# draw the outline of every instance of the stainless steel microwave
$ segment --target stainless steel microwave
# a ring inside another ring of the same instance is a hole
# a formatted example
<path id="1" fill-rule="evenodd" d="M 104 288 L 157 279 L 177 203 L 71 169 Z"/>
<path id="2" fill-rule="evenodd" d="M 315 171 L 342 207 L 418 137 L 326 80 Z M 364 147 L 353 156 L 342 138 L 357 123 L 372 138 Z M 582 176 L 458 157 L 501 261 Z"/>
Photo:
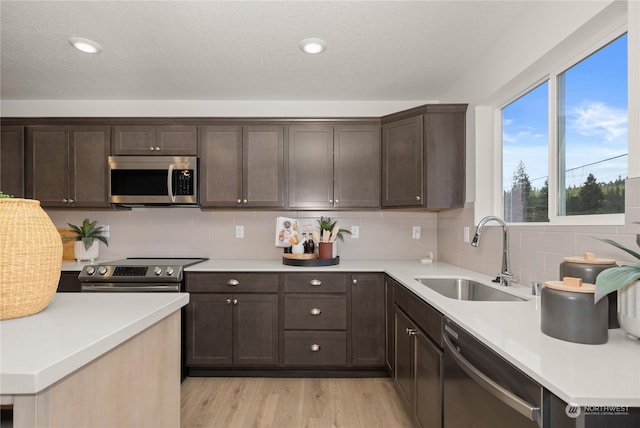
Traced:
<path id="1" fill-rule="evenodd" d="M 109 195 L 111 203 L 129 205 L 189 205 L 198 203 L 198 164 L 196 156 L 109 156 Z"/>

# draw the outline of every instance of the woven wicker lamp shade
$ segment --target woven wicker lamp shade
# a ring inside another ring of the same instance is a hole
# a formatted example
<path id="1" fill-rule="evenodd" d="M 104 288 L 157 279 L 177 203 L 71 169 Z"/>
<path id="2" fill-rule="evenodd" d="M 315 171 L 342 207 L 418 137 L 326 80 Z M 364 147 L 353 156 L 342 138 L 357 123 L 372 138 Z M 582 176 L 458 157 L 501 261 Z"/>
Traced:
<path id="1" fill-rule="evenodd" d="M 62 253 L 62 244 L 60 235 L 47 214 L 40 206 L 40 202 L 36 200 L 1 198 L 0 203 L 0 320 L 22 317 L 34 314 L 43 310 L 55 295 L 61 271 Z"/>

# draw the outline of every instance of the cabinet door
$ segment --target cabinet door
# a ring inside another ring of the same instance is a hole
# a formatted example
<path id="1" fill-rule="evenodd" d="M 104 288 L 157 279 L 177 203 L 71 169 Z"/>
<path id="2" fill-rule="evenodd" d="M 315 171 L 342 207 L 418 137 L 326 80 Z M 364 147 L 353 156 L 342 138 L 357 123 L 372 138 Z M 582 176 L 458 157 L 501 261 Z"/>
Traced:
<path id="1" fill-rule="evenodd" d="M 443 421 L 443 406 L 442 402 L 443 386 L 442 373 L 443 361 L 442 353 L 424 334 L 420 333 L 414 336 L 415 340 L 414 344 L 415 348 L 415 394 L 414 413 L 418 426 L 425 428 L 441 428 Z"/>
<path id="2" fill-rule="evenodd" d="M 187 307 L 186 338 L 186 366 L 204 366 L 229 365 L 233 364 L 232 343 L 232 307 L 232 296 L 227 294 L 200 294 L 192 293 Z"/>
<path id="3" fill-rule="evenodd" d="M 39 200 L 43 207 L 68 207 L 69 177 L 69 130 L 67 126 L 34 125 L 27 127 L 26 168 L 26 197 Z"/>
<path id="4" fill-rule="evenodd" d="M 20 198 L 24 197 L 25 193 L 24 178 L 24 126 L 3 126 L 0 132 L 0 191 L 7 194 Z"/>
<path id="5" fill-rule="evenodd" d="M 395 367 L 394 363 L 395 353 L 395 319 L 394 312 L 395 308 L 394 301 L 394 281 L 385 275 L 384 286 L 385 284 L 385 305 L 386 309 L 385 326 L 386 335 L 385 344 L 386 345 L 385 356 L 386 364 L 389 372 L 392 378 L 394 377 L 394 373 Z"/>
<path id="6" fill-rule="evenodd" d="M 146 155 L 161 154 L 159 150 L 156 150 L 156 127 L 153 125 L 122 125 L 118 126 L 114 126 L 114 154 L 119 155 Z"/>
<path id="7" fill-rule="evenodd" d="M 156 147 L 160 148 L 153 153 L 163 155 L 174 155 L 193 156 L 197 154 L 197 127 L 194 125 L 160 125 L 156 127 Z"/>
<path id="8" fill-rule="evenodd" d="M 395 326 L 396 330 L 395 337 L 395 367 L 394 378 L 395 384 L 403 403 L 408 410 L 412 409 L 411 403 L 415 402 L 413 393 L 414 389 L 413 362 L 413 337 L 408 333 L 412 330 L 415 330 L 415 327 L 409 318 L 400 310 L 396 306 L 395 313 Z"/>
<path id="9" fill-rule="evenodd" d="M 278 361 L 278 294 L 234 294 L 233 299 L 233 362 L 237 365 L 277 365 Z"/>
<path id="10" fill-rule="evenodd" d="M 284 131 L 282 126 L 243 126 L 243 145 L 244 149 L 243 158 L 243 187 L 242 198 L 243 206 L 252 207 L 263 207 L 284 208 Z"/>
<path id="11" fill-rule="evenodd" d="M 422 115 L 383 125 L 382 130 L 382 207 L 421 206 L 423 202 L 423 122 Z"/>
<path id="12" fill-rule="evenodd" d="M 328 208 L 333 207 L 333 126 L 304 125 L 289 127 L 288 163 L 289 167 L 289 208 Z"/>
<path id="13" fill-rule="evenodd" d="M 425 166 L 426 208 L 456 208 L 464 206 L 465 170 L 465 111 L 431 111 L 424 116 L 425 148 Z"/>
<path id="14" fill-rule="evenodd" d="M 240 207 L 242 202 L 242 126 L 220 126 L 204 126 L 200 128 L 200 167 L 201 187 L 200 202 L 201 206 L 220 207 Z"/>
<path id="15" fill-rule="evenodd" d="M 72 207 L 105 207 L 110 206 L 108 199 L 108 158 L 110 151 L 110 126 L 71 126 L 70 131 L 70 139 L 69 152 L 70 160 L 69 183 L 69 199 L 73 200 Z"/>
<path id="16" fill-rule="evenodd" d="M 385 298 L 384 277 L 380 274 L 353 274 L 352 279 L 352 313 L 352 365 L 357 366 L 384 366 L 385 362 Z"/>
<path id="17" fill-rule="evenodd" d="M 335 126 L 334 157 L 334 206 L 342 208 L 375 208 L 380 206 L 380 126 L 368 125 Z"/>

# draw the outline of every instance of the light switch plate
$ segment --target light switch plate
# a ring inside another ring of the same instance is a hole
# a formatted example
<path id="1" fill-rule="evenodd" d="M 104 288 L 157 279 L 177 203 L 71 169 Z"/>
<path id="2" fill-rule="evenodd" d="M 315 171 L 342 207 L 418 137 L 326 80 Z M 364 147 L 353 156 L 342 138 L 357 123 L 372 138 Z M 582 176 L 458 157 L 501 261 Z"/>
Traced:
<path id="1" fill-rule="evenodd" d="M 413 226 L 412 231 L 412 239 L 419 240 L 421 237 L 421 226 Z"/>
<path id="2" fill-rule="evenodd" d="M 357 239 L 359 238 L 359 226 L 351 226 L 350 230 L 351 232 L 350 238 Z"/>
<path id="3" fill-rule="evenodd" d="M 244 226 L 242 225 L 236 225 L 235 228 L 235 232 L 236 238 L 237 238 L 241 239 L 244 238 Z"/>

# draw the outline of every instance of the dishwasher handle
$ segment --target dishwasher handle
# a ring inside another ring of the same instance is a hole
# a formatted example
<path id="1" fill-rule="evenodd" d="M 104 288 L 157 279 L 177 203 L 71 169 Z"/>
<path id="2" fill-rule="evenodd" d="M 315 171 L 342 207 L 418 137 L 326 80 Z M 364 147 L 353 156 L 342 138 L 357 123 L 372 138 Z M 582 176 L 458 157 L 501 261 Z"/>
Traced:
<path id="1" fill-rule="evenodd" d="M 528 418 L 532 421 L 538 421 L 540 417 L 540 408 L 534 406 L 506 389 L 487 376 L 471 364 L 455 347 L 445 332 L 443 339 L 445 349 L 449 351 L 451 356 L 460 368 L 480 386 L 495 397 L 522 415 Z"/>

